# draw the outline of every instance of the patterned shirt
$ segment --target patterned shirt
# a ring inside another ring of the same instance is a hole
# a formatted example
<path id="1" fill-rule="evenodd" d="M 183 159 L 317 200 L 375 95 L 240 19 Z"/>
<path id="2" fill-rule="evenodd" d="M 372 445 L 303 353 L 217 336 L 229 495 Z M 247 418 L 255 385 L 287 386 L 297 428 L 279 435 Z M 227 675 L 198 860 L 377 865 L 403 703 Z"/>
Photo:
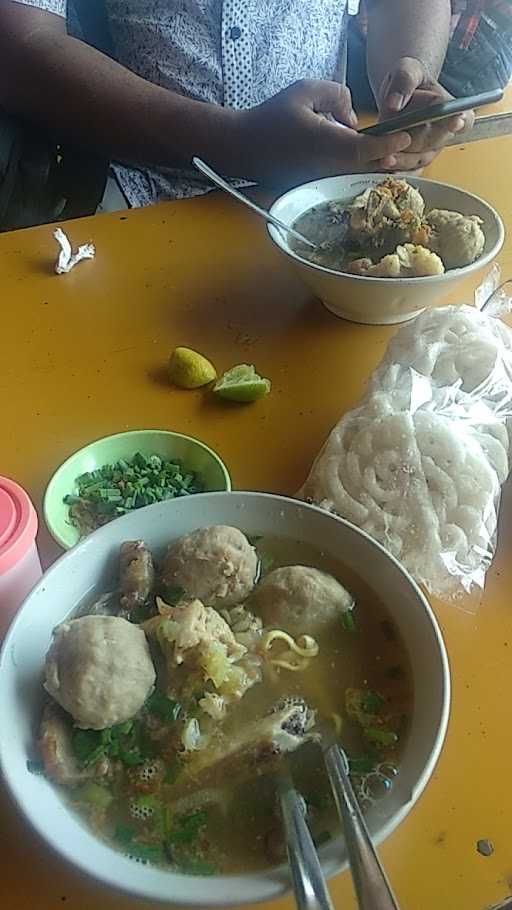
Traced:
<path id="1" fill-rule="evenodd" d="M 451 0 L 452 12 L 450 34 L 451 39 L 459 48 L 466 49 L 470 46 L 479 26 L 480 22 L 484 17 L 493 24 L 499 18 L 506 18 L 512 22 L 512 0 Z M 361 9 L 358 18 L 358 25 L 364 33 L 367 29 L 367 13 L 366 8 L 367 0 L 362 0 Z"/>
<path id="2" fill-rule="evenodd" d="M 116 60 L 149 81 L 194 99 L 240 109 L 246 109 L 259 104 L 301 78 L 322 79 L 339 79 L 346 38 L 346 12 L 357 13 L 358 2 L 351 0 L 330 0 L 176 0 L 106 0 L 106 7 Z M 200 177 L 189 171 L 167 168 L 145 169 L 116 165 L 115 170 L 123 191 L 131 205 L 145 205 L 162 199 L 179 198 L 204 192 L 208 188 Z M 67 10 L 67 0 L 15 0 L 65 17 Z"/>

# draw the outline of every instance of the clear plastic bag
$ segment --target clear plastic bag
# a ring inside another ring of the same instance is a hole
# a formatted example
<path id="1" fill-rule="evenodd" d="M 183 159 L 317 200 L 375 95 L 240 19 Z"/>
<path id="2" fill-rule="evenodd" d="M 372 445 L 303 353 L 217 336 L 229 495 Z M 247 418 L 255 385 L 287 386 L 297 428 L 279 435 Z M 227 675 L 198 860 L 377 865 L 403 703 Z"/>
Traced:
<path id="1" fill-rule="evenodd" d="M 431 594 L 450 598 L 482 587 L 495 550 L 500 492 L 509 472 L 512 447 L 512 332 L 495 314 L 509 308 L 509 299 L 503 294 L 494 316 L 466 304 L 429 310 L 401 328 L 392 339 L 382 361 L 370 379 L 367 394 L 358 407 L 344 415 L 329 436 L 298 495 L 348 519 L 380 541 Z M 496 285 L 500 273 L 493 272 L 492 281 Z"/>

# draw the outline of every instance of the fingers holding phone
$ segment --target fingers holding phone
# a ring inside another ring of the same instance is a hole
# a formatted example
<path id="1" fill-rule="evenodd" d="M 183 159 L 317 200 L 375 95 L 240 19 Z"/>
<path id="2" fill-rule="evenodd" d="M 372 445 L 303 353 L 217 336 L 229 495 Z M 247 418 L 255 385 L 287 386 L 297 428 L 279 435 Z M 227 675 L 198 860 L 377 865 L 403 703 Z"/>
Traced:
<path id="1" fill-rule="evenodd" d="M 407 151 L 395 157 L 393 162 L 389 160 L 383 162 L 384 169 L 398 170 L 408 172 L 417 172 L 428 166 L 455 135 L 471 127 L 474 121 L 474 112 L 471 110 L 441 119 L 428 122 L 408 129 L 411 139 L 411 144 Z M 416 110 L 422 110 L 441 101 L 451 100 L 451 96 L 439 85 L 439 91 L 420 89 L 415 92 L 403 113 L 412 113 Z"/>
<path id="2" fill-rule="evenodd" d="M 430 164 L 442 148 L 458 134 L 472 127 L 475 119 L 474 108 L 500 100 L 502 93 L 496 91 L 469 98 L 455 99 L 438 83 L 425 77 L 421 80 L 421 63 L 404 58 L 403 70 L 388 75 L 383 82 L 379 100 L 381 115 L 379 123 L 360 132 L 375 136 L 382 136 L 397 130 L 405 130 L 411 135 L 411 144 L 405 153 L 381 161 L 383 169 L 417 172 Z"/>

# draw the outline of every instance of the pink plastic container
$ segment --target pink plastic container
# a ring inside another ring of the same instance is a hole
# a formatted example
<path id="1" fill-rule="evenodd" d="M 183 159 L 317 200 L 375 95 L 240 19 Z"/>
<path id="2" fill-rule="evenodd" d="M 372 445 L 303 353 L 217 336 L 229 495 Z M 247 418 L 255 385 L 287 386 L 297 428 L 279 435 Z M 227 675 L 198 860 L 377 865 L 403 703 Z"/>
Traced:
<path id="1" fill-rule="evenodd" d="M 35 540 L 38 526 L 37 514 L 28 496 L 20 486 L 11 480 L 0 476 L 0 631 L 4 630 L 27 595 L 42 575 L 42 571 Z"/>

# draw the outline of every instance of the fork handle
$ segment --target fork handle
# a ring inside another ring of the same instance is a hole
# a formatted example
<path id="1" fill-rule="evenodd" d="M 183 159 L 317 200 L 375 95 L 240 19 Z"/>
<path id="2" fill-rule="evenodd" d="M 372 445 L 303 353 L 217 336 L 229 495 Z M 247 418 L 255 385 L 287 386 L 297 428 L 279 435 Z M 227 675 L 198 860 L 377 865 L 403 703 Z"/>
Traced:
<path id="1" fill-rule="evenodd" d="M 325 763 L 336 803 L 343 825 L 352 876 L 360 910 L 400 910 L 369 835 L 367 827 L 350 780 L 348 764 L 345 754 L 336 743 L 325 749 Z"/>

